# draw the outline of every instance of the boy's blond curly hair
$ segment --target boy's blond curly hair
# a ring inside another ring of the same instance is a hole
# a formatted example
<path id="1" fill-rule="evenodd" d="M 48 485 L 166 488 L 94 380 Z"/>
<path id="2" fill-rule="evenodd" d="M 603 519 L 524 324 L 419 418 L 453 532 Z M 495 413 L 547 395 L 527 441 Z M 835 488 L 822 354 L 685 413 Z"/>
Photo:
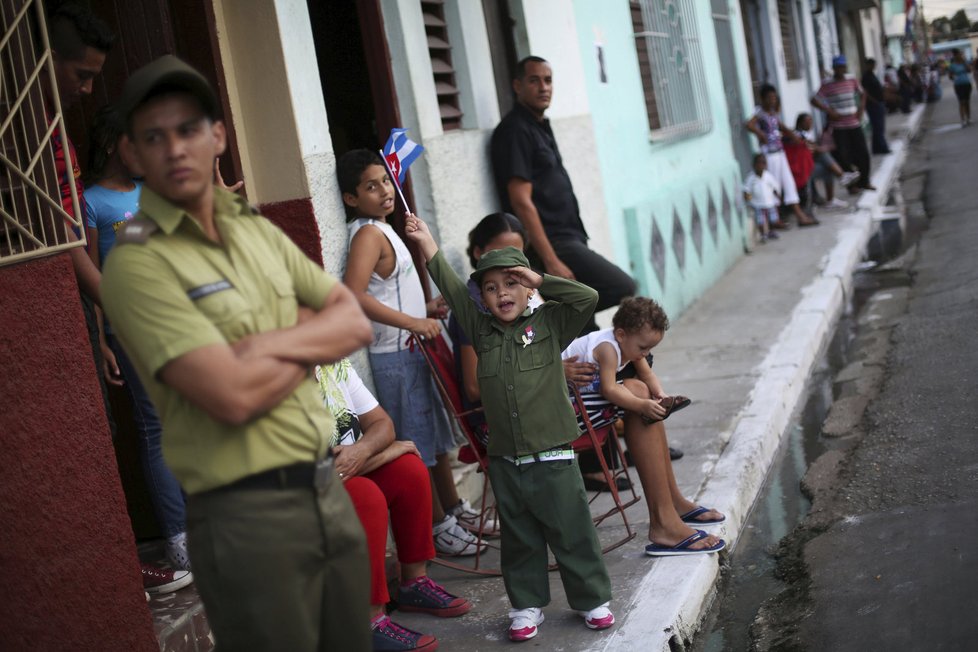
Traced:
<path id="1" fill-rule="evenodd" d="M 620 328 L 629 334 L 637 331 L 647 324 L 655 331 L 666 332 L 669 327 L 669 320 L 663 308 L 655 301 L 646 297 L 628 297 L 622 301 L 613 318 L 613 328 Z"/>

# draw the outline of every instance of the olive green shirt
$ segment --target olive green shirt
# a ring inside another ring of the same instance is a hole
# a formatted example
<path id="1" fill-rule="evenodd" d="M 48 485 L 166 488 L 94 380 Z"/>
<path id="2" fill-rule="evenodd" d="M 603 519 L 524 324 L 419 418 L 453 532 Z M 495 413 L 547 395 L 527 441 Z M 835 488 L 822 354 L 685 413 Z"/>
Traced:
<path id="1" fill-rule="evenodd" d="M 501 324 L 490 314 L 482 312 L 470 296 L 468 288 L 459 278 L 439 251 L 427 265 L 431 275 L 472 344 L 478 357 L 477 373 L 481 396 L 489 429 L 488 453 L 492 456 L 515 456 L 538 452 L 568 443 L 577 438 L 579 433 L 576 418 L 570 402 L 560 354 L 590 320 L 598 300 L 597 292 L 581 283 L 545 274 L 539 292 L 550 299 L 534 312 L 526 311 L 511 324 Z"/>
<path id="2" fill-rule="evenodd" d="M 296 325 L 298 304 L 319 310 L 337 281 L 302 253 L 281 230 L 251 210 L 244 199 L 215 187 L 215 223 L 223 241 L 220 245 L 207 238 L 198 222 L 145 186 L 140 196 L 140 213 L 121 230 L 115 247 L 106 261 L 101 288 L 105 311 L 158 411 L 163 425 L 163 448 L 165 460 L 188 495 L 228 484 L 247 475 L 300 462 L 311 462 L 327 453 L 327 434 L 333 431 L 332 418 L 324 407 L 315 380 L 305 381 L 274 409 L 239 427 L 217 421 L 172 388 L 160 382 L 157 375 L 167 363 L 203 346 L 232 343 L 248 335 Z M 215 376 L 215 384 L 226 380 Z"/>

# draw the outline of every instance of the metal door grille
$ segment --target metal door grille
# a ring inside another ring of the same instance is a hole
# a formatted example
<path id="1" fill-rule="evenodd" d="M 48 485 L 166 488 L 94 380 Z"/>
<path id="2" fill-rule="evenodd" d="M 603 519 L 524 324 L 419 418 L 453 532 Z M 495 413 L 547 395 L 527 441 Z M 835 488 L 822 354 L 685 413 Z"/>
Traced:
<path id="1" fill-rule="evenodd" d="M 45 255 L 84 244 L 84 216 L 80 215 L 79 202 L 74 182 L 65 184 L 70 187 L 72 214 L 68 213 L 62 205 L 52 139 L 65 132 L 65 125 L 55 82 L 55 73 L 48 40 L 43 3 L 39 0 L 0 0 L 0 150 L 0 265 Z M 45 87 L 52 102 L 45 102 Z M 76 230 L 76 238 L 71 237 L 72 228 Z"/>
<path id="2" fill-rule="evenodd" d="M 712 125 L 705 87 L 704 75 L 694 2 L 690 0 L 630 0 L 630 4 L 652 140 L 665 140 L 686 137 L 708 131 Z"/>

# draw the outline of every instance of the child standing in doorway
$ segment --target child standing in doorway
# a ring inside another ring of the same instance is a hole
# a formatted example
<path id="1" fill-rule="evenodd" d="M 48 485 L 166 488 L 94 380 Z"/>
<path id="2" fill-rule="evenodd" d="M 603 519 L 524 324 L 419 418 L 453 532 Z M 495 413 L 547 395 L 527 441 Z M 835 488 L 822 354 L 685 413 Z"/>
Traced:
<path id="1" fill-rule="evenodd" d="M 513 246 L 484 253 L 471 277 L 478 283 L 488 313 L 481 311 L 472 300 L 465 284 L 450 267 L 422 221 L 409 214 L 406 225 L 406 235 L 420 245 L 432 276 L 476 350 L 480 392 L 489 426 L 489 474 L 501 521 L 501 568 L 511 606 L 508 637 L 516 642 L 533 638 L 544 619 L 542 608 L 550 602 L 547 547 L 553 552 L 570 606 L 583 617 L 588 628 L 601 630 L 612 626 L 615 618 L 609 608 L 610 584 L 571 443 L 577 436 L 577 423 L 567 395 L 560 353 L 588 323 L 598 302 L 597 292 L 577 282 L 532 271 L 524 254 Z M 534 312 L 527 311 L 530 298 L 538 289 L 551 299 Z"/>
<path id="2" fill-rule="evenodd" d="M 426 303 L 420 279 L 409 251 L 386 219 L 394 210 L 396 192 L 385 165 L 376 152 L 361 149 L 348 152 L 338 160 L 339 184 L 348 215 L 349 253 L 343 281 L 356 295 L 364 312 L 373 322 L 374 339 L 369 348 L 369 358 L 378 401 L 393 420 L 398 438 L 409 439 L 415 443 L 431 477 L 433 532 L 436 550 L 444 555 L 465 556 L 479 554 L 483 549 L 483 542 L 464 527 L 478 528 L 479 514 L 466 502 L 459 498 L 452 473 L 449 452 L 455 445 L 450 425 L 442 409 L 432 378 L 420 351 L 408 341 L 412 336 L 422 339 L 437 337 L 441 329 L 435 317 L 443 316 L 446 307 L 440 297 Z"/>

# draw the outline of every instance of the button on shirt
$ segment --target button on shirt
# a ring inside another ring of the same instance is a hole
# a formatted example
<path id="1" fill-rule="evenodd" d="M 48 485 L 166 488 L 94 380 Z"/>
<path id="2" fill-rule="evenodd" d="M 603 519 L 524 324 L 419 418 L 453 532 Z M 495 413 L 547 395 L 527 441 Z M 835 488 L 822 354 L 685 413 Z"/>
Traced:
<path id="1" fill-rule="evenodd" d="M 578 436 L 577 421 L 570 403 L 560 353 L 577 336 L 590 319 L 599 297 L 593 289 L 574 281 L 546 275 L 539 291 L 550 299 L 534 312 L 527 311 L 511 324 L 501 324 L 491 314 L 483 313 L 470 298 L 468 289 L 439 251 L 428 264 L 432 278 L 442 293 L 463 330 L 469 337 L 478 356 L 477 375 L 489 431 L 488 453 L 492 456 L 516 456 L 539 452 L 568 443 Z"/>
<path id="2" fill-rule="evenodd" d="M 251 474 L 324 456 L 328 448 L 325 434 L 333 431 L 332 418 L 324 407 L 315 380 L 305 381 L 275 408 L 244 425 L 234 426 L 215 420 L 170 387 L 158 381 L 158 372 L 170 361 L 207 345 L 232 343 L 248 335 L 296 325 L 298 303 L 318 310 L 337 281 L 302 253 L 282 231 L 262 217 L 253 214 L 244 199 L 215 187 L 215 222 L 223 244 L 210 241 L 194 218 L 144 187 L 136 220 L 149 220 L 158 228 L 142 242 L 126 242 L 124 232 L 106 262 L 102 284 L 103 306 L 161 416 L 164 428 L 163 447 L 166 461 L 186 492 L 192 494 L 219 487 Z"/>
<path id="3" fill-rule="evenodd" d="M 505 211 L 515 214 L 506 188 L 513 177 L 532 182 L 532 198 L 547 236 L 552 239 L 563 237 L 586 241 L 588 237 L 579 214 L 579 207 L 568 173 L 564 167 L 549 120 L 538 120 L 530 110 L 517 103 L 496 128 L 491 139 L 491 157 L 497 191 Z"/>

